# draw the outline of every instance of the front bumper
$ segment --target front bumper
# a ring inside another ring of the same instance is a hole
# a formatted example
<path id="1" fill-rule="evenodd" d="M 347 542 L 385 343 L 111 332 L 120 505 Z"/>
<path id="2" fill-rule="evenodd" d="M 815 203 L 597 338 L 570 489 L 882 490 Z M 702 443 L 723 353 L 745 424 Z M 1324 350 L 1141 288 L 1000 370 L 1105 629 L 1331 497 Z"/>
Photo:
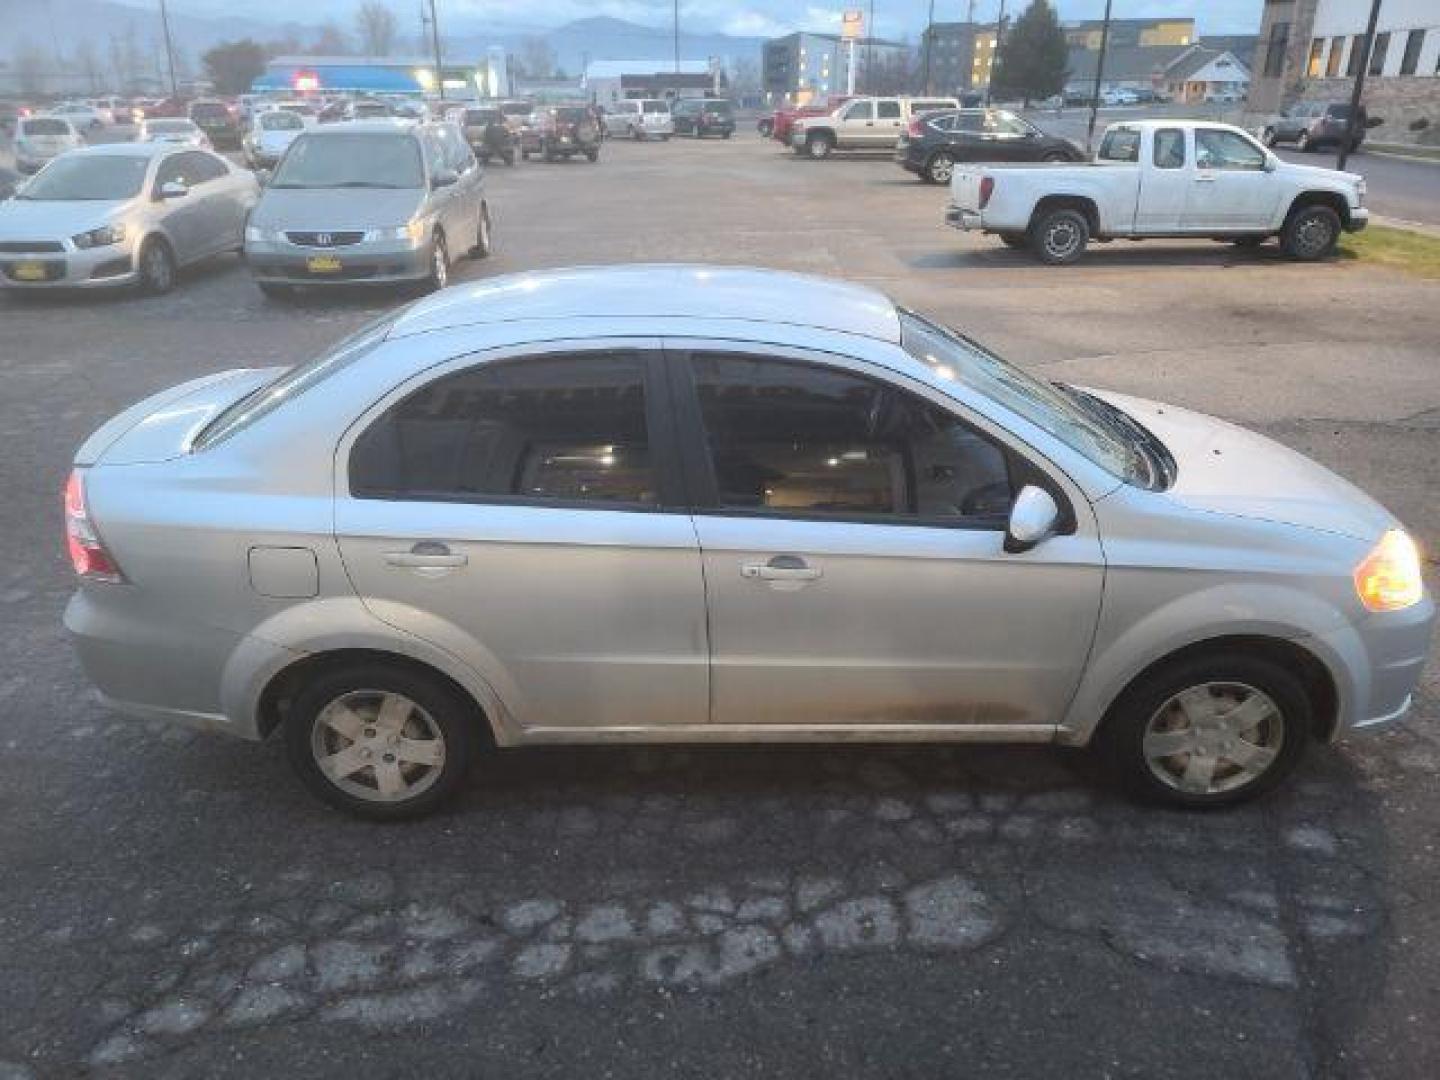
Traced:
<path id="1" fill-rule="evenodd" d="M 13 253 L 0 254 L 0 288 L 22 290 L 110 288 L 132 284 L 136 279 L 132 245 L 128 243 L 97 248 L 77 249 L 67 243 L 67 249 L 61 252 Z M 46 275 L 41 279 L 32 280 L 22 277 L 25 268 L 39 265 Z"/>
<path id="2" fill-rule="evenodd" d="M 963 231 L 983 231 L 983 224 L 981 215 L 977 211 L 966 210 L 952 205 L 947 208 L 945 215 L 945 223 L 953 228 Z"/>
<path id="3" fill-rule="evenodd" d="M 1354 207 L 1349 210 L 1349 219 L 1346 229 L 1350 232 L 1361 232 L 1368 226 L 1370 215 L 1368 208 L 1364 207 Z"/>
<path id="4" fill-rule="evenodd" d="M 1299 643 L 1308 644 L 1325 659 L 1340 691 L 1334 737 L 1339 738 L 1352 731 L 1375 730 L 1403 719 L 1408 714 L 1424 667 L 1428 659 L 1436 615 L 1435 601 L 1427 594 L 1418 604 L 1403 611 L 1370 615 L 1357 624 L 1345 626 Z"/>
<path id="5" fill-rule="evenodd" d="M 315 286 L 336 285 L 408 283 L 424 280 L 430 274 L 430 253 L 428 241 L 413 247 L 406 241 L 373 241 L 331 248 L 311 248 L 278 241 L 246 241 L 243 254 L 254 279 L 262 283 Z M 312 268 L 311 259 L 332 258 L 340 263 L 338 268 L 318 271 Z"/>

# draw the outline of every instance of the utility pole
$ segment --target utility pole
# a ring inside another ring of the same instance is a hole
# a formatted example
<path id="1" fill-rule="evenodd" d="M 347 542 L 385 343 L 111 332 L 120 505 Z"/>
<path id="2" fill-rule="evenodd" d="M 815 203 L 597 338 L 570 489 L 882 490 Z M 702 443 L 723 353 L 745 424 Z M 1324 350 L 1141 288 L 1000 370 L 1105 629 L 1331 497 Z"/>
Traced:
<path id="1" fill-rule="evenodd" d="M 178 89 L 173 44 L 168 18 L 168 14 L 165 0 L 159 0 L 159 6 L 168 67 L 171 96 L 178 98 Z"/>
<path id="2" fill-rule="evenodd" d="M 442 66 L 442 57 L 440 39 L 436 14 L 435 0 L 428 0 L 429 12 L 429 20 L 432 42 L 436 84 L 439 97 L 442 102 L 444 101 L 444 76 Z M 422 7 L 422 24 L 425 20 L 424 11 Z"/>
<path id="3" fill-rule="evenodd" d="M 1382 0 L 1372 0 L 1367 27 L 1363 41 L 1362 61 L 1358 66 L 1351 97 L 1345 135 L 1338 152 L 1336 168 L 1344 171 L 1354 141 L 1364 83 L 1371 57 L 1377 23 Z M 1356 47 L 1352 42 L 1352 48 Z"/>
<path id="4" fill-rule="evenodd" d="M 925 42 L 923 72 L 923 81 L 924 93 L 928 95 L 933 94 L 931 86 L 931 59 L 934 43 L 934 16 L 935 0 L 930 0 L 925 35 Z"/>
<path id="5" fill-rule="evenodd" d="M 673 54 L 674 72 L 678 75 L 680 71 L 680 53 L 678 20 L 679 16 L 679 0 L 674 0 L 672 25 L 673 29 Z"/>
<path id="6" fill-rule="evenodd" d="M 1091 151 L 1096 123 L 1101 84 L 1103 76 L 1111 17 L 1111 0 L 1106 1 L 1099 55 L 1097 59 L 1096 73 L 1093 85 L 1085 148 L 1088 156 Z"/>
<path id="7" fill-rule="evenodd" d="M 874 59 L 874 0 L 869 0 L 868 18 L 866 25 L 866 49 L 865 56 L 866 70 L 865 89 L 868 94 L 875 94 Z"/>
<path id="8" fill-rule="evenodd" d="M 995 38 L 991 51 L 989 69 L 986 82 L 986 91 L 984 103 L 987 107 L 991 104 L 994 84 L 994 74 L 996 70 L 1004 22 L 1005 0 L 1000 0 L 996 21 Z"/>

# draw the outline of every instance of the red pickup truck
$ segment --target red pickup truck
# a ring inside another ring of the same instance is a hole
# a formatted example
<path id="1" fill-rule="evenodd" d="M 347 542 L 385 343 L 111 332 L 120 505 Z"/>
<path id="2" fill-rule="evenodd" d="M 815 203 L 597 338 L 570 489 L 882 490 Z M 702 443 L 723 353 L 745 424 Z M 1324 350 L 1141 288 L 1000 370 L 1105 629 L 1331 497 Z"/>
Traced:
<path id="1" fill-rule="evenodd" d="M 789 106 L 778 109 L 770 116 L 761 117 L 757 124 L 757 128 L 762 136 L 771 137 L 788 147 L 791 128 L 796 118 L 828 115 L 842 104 L 850 99 L 852 95 L 832 95 L 826 98 L 801 106 Z"/>

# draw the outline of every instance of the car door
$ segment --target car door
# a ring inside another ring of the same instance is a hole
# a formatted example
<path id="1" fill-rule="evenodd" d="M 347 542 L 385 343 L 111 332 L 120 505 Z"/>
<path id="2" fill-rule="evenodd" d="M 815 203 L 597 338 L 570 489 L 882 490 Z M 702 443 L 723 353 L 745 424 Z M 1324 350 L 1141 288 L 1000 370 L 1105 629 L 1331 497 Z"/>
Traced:
<path id="1" fill-rule="evenodd" d="M 213 227 L 209 223 L 214 211 L 205 205 L 205 195 L 198 185 L 199 174 L 194 166 L 195 151 L 183 151 L 167 155 L 158 166 L 152 188 L 152 197 L 163 204 L 162 224 L 180 262 L 186 264 L 206 254 L 208 238 Z M 185 194 L 162 199 L 161 193 L 165 185 L 178 182 L 185 190 Z"/>
<path id="2" fill-rule="evenodd" d="M 464 249 L 456 245 L 460 232 L 457 228 L 457 200 L 459 193 L 459 184 L 438 185 L 436 181 L 441 174 L 453 168 L 448 162 L 445 147 L 437 132 L 432 128 L 424 131 L 421 138 L 425 165 L 425 181 L 428 189 L 427 202 L 428 211 L 440 224 L 446 235 L 450 254 L 453 260 Z"/>
<path id="3" fill-rule="evenodd" d="M 657 341 L 629 339 L 550 344 L 480 357 L 461 357 L 399 388 L 366 414 L 337 451 L 336 531 L 348 575 L 362 600 L 379 619 L 446 649 L 481 673 L 521 727 L 535 733 L 569 728 L 629 730 L 704 725 L 708 710 L 708 646 L 704 593 L 697 542 L 681 491 Z"/>
<path id="4" fill-rule="evenodd" d="M 932 396 L 856 361 L 746 344 L 690 343 L 671 368 L 694 383 L 683 395 L 682 429 L 692 433 L 687 462 L 708 599 L 713 723 L 726 726 L 766 725 L 796 729 L 964 725 L 1009 729 L 1033 724 L 1038 737 L 1058 721 L 1079 680 L 1099 609 L 1103 561 L 1093 528 L 1050 540 L 1020 557 L 1003 552 L 1005 517 L 1025 465 L 1012 449 Z"/>
<path id="5" fill-rule="evenodd" d="M 1185 128 L 1157 128 L 1149 135 L 1150 145 L 1141 149 L 1141 159 L 1150 163 L 1141 167 L 1134 226 L 1136 233 L 1165 234 L 1188 228 L 1186 220 L 1187 203 L 1196 180 L 1189 161 L 1193 152 Z"/>
<path id="6" fill-rule="evenodd" d="M 868 99 L 849 103 L 840 114 L 836 127 L 836 134 L 841 146 L 864 147 L 870 144 L 875 124 L 875 101 Z"/>
<path id="7" fill-rule="evenodd" d="M 244 220 L 249 208 L 246 193 L 251 184 L 230 169 L 226 162 L 213 154 L 196 151 L 186 166 L 197 179 L 197 185 L 191 194 L 201 197 L 204 214 L 204 227 L 203 248 L 208 253 L 231 250 L 241 245 Z"/>
<path id="8" fill-rule="evenodd" d="M 463 238 L 464 244 L 457 252 L 462 253 L 470 248 L 478 236 L 483 178 L 483 171 L 458 126 L 449 123 L 442 129 L 446 134 L 448 156 L 452 167 L 458 173 L 457 192 L 455 202 L 456 220 L 454 236 L 459 240 Z"/>
<path id="9" fill-rule="evenodd" d="M 1279 207 L 1281 185 L 1275 174 L 1267 169 L 1268 155 L 1259 145 L 1236 132 L 1219 128 L 1195 127 L 1194 132 L 1194 166 L 1187 198 L 1184 225 L 1187 231 L 1264 229 L 1269 227 Z"/>
<path id="10" fill-rule="evenodd" d="M 881 98 L 875 101 L 875 119 L 873 127 L 867 129 L 866 143 L 869 148 L 878 149 L 892 149 L 904 128 L 906 120 L 902 111 L 901 104 L 898 100 Z"/>

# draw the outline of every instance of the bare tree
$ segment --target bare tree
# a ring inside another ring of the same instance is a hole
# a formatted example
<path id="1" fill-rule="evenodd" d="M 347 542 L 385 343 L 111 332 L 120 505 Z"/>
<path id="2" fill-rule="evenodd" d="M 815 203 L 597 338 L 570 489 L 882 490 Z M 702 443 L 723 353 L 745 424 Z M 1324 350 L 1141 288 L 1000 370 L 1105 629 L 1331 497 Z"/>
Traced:
<path id="1" fill-rule="evenodd" d="M 24 38 L 17 46 L 13 55 L 13 64 L 21 92 L 28 95 L 43 93 L 47 62 L 46 53 L 29 40 Z"/>
<path id="2" fill-rule="evenodd" d="M 310 53 L 317 55 L 347 55 L 351 52 L 350 44 L 346 35 L 334 22 L 327 21 L 321 27 Z"/>
<path id="3" fill-rule="evenodd" d="M 105 88 L 105 84 L 100 57 L 91 39 L 87 37 L 81 40 L 75 50 L 75 61 L 76 65 L 85 78 L 89 93 L 93 95 L 101 93 Z"/>
<path id="4" fill-rule="evenodd" d="M 394 47 L 397 34 L 396 21 L 390 9 L 378 0 L 367 0 L 356 12 L 356 31 L 364 54 L 371 57 L 388 55 Z"/>

